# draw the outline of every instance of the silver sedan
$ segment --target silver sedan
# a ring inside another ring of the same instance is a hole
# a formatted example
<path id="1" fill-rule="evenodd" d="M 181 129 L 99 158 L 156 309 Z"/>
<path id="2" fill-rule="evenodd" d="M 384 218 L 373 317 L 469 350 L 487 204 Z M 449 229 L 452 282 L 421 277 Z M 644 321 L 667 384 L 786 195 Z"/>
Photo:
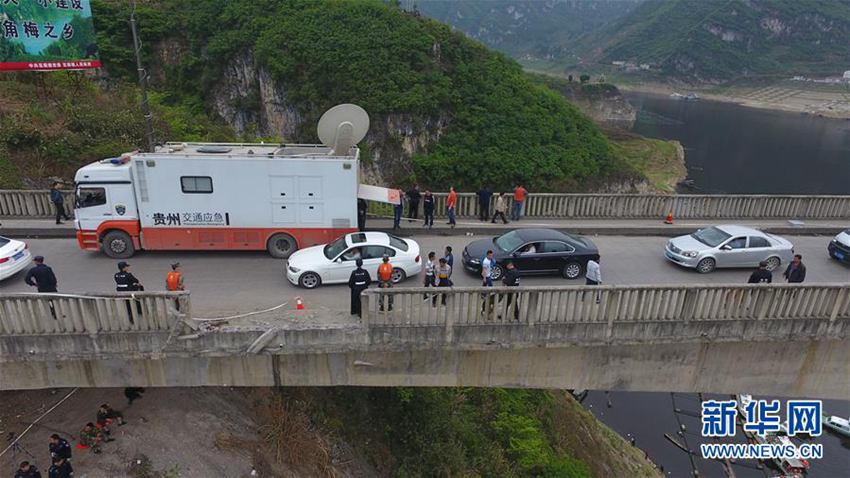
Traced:
<path id="1" fill-rule="evenodd" d="M 793 255 L 793 244 L 783 238 L 748 227 L 736 225 L 720 225 L 698 230 L 692 234 L 676 237 L 669 240 L 665 248 L 665 258 L 682 266 L 696 269 L 699 273 L 708 273 L 719 267 L 729 268 L 740 267 L 756 267 L 762 261 L 767 262 L 767 269 L 771 271 L 790 261 Z"/>

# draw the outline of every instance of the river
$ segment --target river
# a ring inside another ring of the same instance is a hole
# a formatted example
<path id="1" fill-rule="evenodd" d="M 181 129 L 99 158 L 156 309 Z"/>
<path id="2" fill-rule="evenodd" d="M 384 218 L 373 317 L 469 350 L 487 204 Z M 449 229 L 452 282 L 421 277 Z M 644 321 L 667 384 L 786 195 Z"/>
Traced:
<path id="1" fill-rule="evenodd" d="M 828 194 L 850 194 L 850 120 L 832 119 L 797 113 L 752 108 L 729 103 L 702 100 L 696 101 L 674 100 L 668 96 L 640 93 L 627 93 L 626 97 L 638 112 L 633 131 L 648 137 L 679 140 L 684 146 L 689 179 L 694 182 L 693 192 L 702 193 Z"/>
<path id="2" fill-rule="evenodd" d="M 688 178 L 693 181 L 692 193 L 850 194 L 850 121 L 830 119 L 794 113 L 757 109 L 722 102 L 673 100 L 666 96 L 629 92 L 626 97 L 638 111 L 633 131 L 646 136 L 680 141 L 685 149 Z M 634 437 L 636 446 L 644 450 L 655 463 L 663 466 L 666 476 L 681 477 L 691 476 L 694 464 L 702 477 L 725 477 L 721 463 L 695 457 L 693 466 L 688 455 L 665 438 L 666 433 L 682 443 L 682 438 L 676 433 L 682 423 L 689 448 L 699 453 L 699 444 L 709 442 L 701 437 L 700 402 L 697 394 L 685 394 L 591 391 L 582 403 L 598 418 L 627 439 Z M 809 476 L 815 478 L 850 477 L 850 440 L 843 440 L 827 430 L 813 442 L 824 444 L 824 460 L 812 460 Z M 732 465 L 737 478 L 764 478 L 778 473 L 756 469 L 756 463 L 751 461 Z M 826 400 L 824 404 L 824 413 L 850 417 L 850 401 Z M 743 434 L 739 429 L 734 442 L 744 442 Z M 707 394 L 705 398 L 729 398 Z M 674 402 L 681 413 L 674 413 Z"/>

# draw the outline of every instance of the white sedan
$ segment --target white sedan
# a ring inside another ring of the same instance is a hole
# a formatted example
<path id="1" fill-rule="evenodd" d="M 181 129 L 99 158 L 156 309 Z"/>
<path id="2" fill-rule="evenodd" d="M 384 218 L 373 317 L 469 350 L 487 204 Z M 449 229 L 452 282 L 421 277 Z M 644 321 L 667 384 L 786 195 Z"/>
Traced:
<path id="1" fill-rule="evenodd" d="M 29 265 L 32 260 L 32 255 L 24 242 L 15 240 L 0 236 L 0 281 L 14 275 Z"/>
<path id="2" fill-rule="evenodd" d="M 422 268 L 419 245 L 414 240 L 401 238 L 382 232 L 359 232 L 346 234 L 329 244 L 310 247 L 296 251 L 289 257 L 286 269 L 287 279 L 293 284 L 310 290 L 322 284 L 347 283 L 351 273 L 356 267 L 355 261 L 359 256 L 363 261 L 363 266 L 369 273 L 373 281 L 377 281 L 377 270 L 384 256 L 389 256 L 390 263 L 393 267 L 392 282 L 397 284 L 410 276 L 418 275 Z"/>

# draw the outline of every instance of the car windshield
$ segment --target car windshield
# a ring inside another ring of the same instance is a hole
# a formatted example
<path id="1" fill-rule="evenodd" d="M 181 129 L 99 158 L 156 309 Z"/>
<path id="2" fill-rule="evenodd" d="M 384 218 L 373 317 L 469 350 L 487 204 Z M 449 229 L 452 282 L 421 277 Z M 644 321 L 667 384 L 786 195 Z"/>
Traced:
<path id="1" fill-rule="evenodd" d="M 396 236 L 389 234 L 387 234 L 389 238 L 389 242 L 391 246 L 399 250 L 407 252 L 409 247 L 406 241 Z"/>
<path id="2" fill-rule="evenodd" d="M 697 231 L 690 236 L 702 243 L 714 248 L 732 236 L 731 235 L 715 227 L 711 227 L 703 229 Z"/>
<path id="3" fill-rule="evenodd" d="M 501 250 L 509 252 L 513 251 L 524 243 L 524 241 L 515 230 L 498 237 L 494 239 L 494 242 Z"/>
<path id="4" fill-rule="evenodd" d="M 325 256 L 329 259 L 333 259 L 345 250 L 347 246 L 345 235 L 332 242 L 326 245 L 323 250 Z"/>

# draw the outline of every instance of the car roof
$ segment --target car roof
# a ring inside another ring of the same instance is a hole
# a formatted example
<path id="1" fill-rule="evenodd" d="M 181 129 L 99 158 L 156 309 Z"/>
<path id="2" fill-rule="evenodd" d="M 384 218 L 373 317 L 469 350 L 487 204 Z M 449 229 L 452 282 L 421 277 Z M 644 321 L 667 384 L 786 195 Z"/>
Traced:
<path id="1" fill-rule="evenodd" d="M 346 234 L 346 242 L 349 246 L 366 245 L 389 245 L 390 243 L 388 234 L 383 232 L 358 232 L 354 233 Z"/>
<path id="2" fill-rule="evenodd" d="M 756 229 L 745 226 L 737 225 L 719 225 L 715 227 L 733 236 L 745 235 L 766 236 L 763 232 Z"/>
<path id="3" fill-rule="evenodd" d="M 517 234 L 525 241 L 555 240 L 566 241 L 571 241 L 573 238 L 557 230 L 540 228 L 524 228 L 520 229 L 516 229 Z"/>

